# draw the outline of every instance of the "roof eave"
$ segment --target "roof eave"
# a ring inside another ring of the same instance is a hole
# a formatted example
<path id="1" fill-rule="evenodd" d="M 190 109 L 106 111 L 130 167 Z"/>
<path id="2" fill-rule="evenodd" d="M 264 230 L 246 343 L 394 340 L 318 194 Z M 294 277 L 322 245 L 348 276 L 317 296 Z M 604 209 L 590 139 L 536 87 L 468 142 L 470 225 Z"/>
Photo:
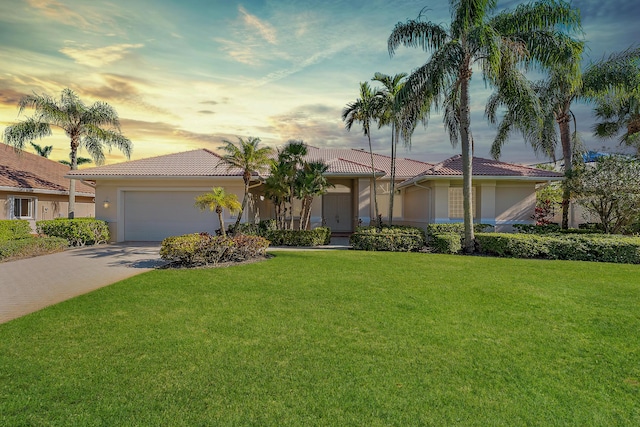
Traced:
<path id="1" fill-rule="evenodd" d="M 227 179 L 242 180 L 242 176 L 238 175 L 233 176 L 225 175 L 66 175 L 65 178 L 79 180 L 146 180 L 150 179 L 157 180 L 196 180 Z"/>
<path id="2" fill-rule="evenodd" d="M 480 175 L 474 175 L 471 180 L 478 181 L 531 181 L 538 182 L 559 181 L 564 179 L 564 176 L 554 177 L 543 177 L 521 176 L 502 176 Z M 401 183 L 397 186 L 400 188 L 426 181 L 446 179 L 451 180 L 455 179 L 456 180 L 462 179 L 462 175 L 424 175 Z"/>
<path id="3" fill-rule="evenodd" d="M 48 194 L 49 195 L 69 195 L 69 191 L 64 190 L 53 190 L 34 188 L 28 188 L 5 186 L 0 186 L 0 191 L 4 191 L 18 193 Z M 94 193 L 89 193 L 76 191 L 76 195 L 80 196 L 89 197 L 95 197 Z"/>

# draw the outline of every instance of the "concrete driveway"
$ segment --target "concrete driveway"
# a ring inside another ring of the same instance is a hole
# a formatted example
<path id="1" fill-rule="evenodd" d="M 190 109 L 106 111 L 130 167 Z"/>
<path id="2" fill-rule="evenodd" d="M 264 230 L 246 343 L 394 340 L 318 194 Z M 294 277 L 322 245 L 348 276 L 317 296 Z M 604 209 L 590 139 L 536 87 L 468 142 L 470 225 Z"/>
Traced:
<path id="1" fill-rule="evenodd" d="M 59 253 L 20 260 L 0 263 L 0 324 L 43 308 L 111 284 L 118 281 L 153 269 L 163 263 L 159 256 L 160 243 L 120 243 L 72 249 Z"/>

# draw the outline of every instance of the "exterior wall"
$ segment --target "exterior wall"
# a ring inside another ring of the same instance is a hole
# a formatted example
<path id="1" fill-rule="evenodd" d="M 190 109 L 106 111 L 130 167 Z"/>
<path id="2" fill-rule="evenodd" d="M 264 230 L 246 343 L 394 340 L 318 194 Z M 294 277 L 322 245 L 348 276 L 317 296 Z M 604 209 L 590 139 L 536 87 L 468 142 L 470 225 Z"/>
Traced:
<path id="1" fill-rule="evenodd" d="M 235 177 L 231 179 L 220 178 L 213 180 L 182 179 L 178 180 L 96 180 L 96 199 L 95 217 L 108 222 L 112 241 L 123 241 L 124 229 L 121 225 L 124 221 L 124 211 L 123 194 L 127 191 L 196 191 L 204 193 L 210 191 L 212 187 L 221 186 L 229 193 L 235 194 L 240 202 L 244 194 L 244 186 L 241 178 Z M 225 210 L 223 214 L 225 224 L 231 224 L 237 218 Z M 250 213 L 244 213 L 244 222 Z"/>
<path id="2" fill-rule="evenodd" d="M 382 215 L 383 219 L 388 221 L 390 201 L 390 183 L 389 179 L 384 181 L 378 181 L 377 194 L 379 213 Z M 403 216 L 403 210 L 402 191 L 400 194 L 396 193 L 394 197 L 394 201 L 393 218 L 401 220 Z"/>
<path id="3" fill-rule="evenodd" d="M 521 183 L 515 182 L 498 182 L 496 186 L 496 196 L 495 221 L 496 231 L 501 231 L 508 232 L 513 230 L 513 224 L 534 224 L 533 217 L 535 211 L 536 195 L 534 182 L 525 182 Z"/>
<path id="4" fill-rule="evenodd" d="M 432 222 L 433 214 L 433 205 L 431 199 L 433 190 L 431 186 L 422 184 L 419 186 L 413 186 L 403 189 L 402 196 L 403 210 L 404 214 L 402 219 L 394 222 L 403 225 L 412 225 L 426 230 L 426 225 Z"/>
<path id="5" fill-rule="evenodd" d="M 10 210 L 10 199 L 14 197 L 35 199 L 35 208 L 33 212 L 33 217 L 28 219 L 34 231 L 36 221 L 43 220 L 49 220 L 57 218 L 66 218 L 68 211 L 68 195 L 46 194 L 27 192 L 0 192 L 0 219 L 12 219 L 13 216 Z M 93 197 L 76 196 L 76 217 L 95 217 L 95 205 L 93 201 Z"/>

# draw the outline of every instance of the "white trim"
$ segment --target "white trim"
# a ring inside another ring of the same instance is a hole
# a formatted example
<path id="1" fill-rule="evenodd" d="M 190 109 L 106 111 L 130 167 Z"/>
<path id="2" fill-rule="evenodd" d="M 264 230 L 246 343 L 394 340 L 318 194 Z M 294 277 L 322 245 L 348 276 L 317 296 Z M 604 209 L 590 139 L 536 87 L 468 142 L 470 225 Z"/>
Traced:
<path id="1" fill-rule="evenodd" d="M 38 200 L 37 196 L 10 195 L 7 196 L 9 208 L 8 219 L 36 220 L 38 219 L 37 215 L 38 209 Z M 15 205 L 16 199 L 23 200 L 30 200 L 29 206 L 29 210 L 31 210 L 31 216 L 14 216 Z"/>
<path id="2" fill-rule="evenodd" d="M 54 195 L 69 195 L 69 191 L 53 190 L 42 189 L 36 188 L 25 188 L 4 186 L 0 186 L 0 191 L 14 192 L 19 193 L 49 194 Z M 94 197 L 94 193 L 76 192 L 76 196 L 90 197 Z"/>

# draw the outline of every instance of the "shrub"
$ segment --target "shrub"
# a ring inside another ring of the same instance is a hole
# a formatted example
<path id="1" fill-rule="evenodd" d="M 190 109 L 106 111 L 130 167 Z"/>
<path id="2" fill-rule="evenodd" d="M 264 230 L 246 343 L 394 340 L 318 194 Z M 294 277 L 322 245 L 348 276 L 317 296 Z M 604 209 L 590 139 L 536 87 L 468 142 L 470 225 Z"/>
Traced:
<path id="1" fill-rule="evenodd" d="M 241 223 L 234 229 L 234 233 L 235 232 L 248 235 L 256 235 L 264 237 L 267 231 L 273 230 L 277 230 L 275 219 L 268 219 L 266 220 L 262 220 L 258 223 Z"/>
<path id="2" fill-rule="evenodd" d="M 462 249 L 462 239 L 459 233 L 455 232 L 450 232 L 446 233 L 441 233 L 432 235 L 429 243 L 430 247 L 435 251 L 433 252 L 448 254 L 455 254 L 459 253 Z"/>
<path id="3" fill-rule="evenodd" d="M 72 219 L 58 218 L 60 219 L 36 221 L 37 232 L 44 235 L 64 238 L 68 240 L 70 245 L 77 246 L 105 243 L 109 241 L 109 230 L 106 221 L 99 220 L 92 218 L 80 218 Z"/>
<path id="4" fill-rule="evenodd" d="M 426 234 L 428 238 L 436 234 L 442 234 L 454 232 L 460 234 L 461 236 L 464 235 L 464 223 L 435 223 L 433 224 L 428 224 Z M 474 233 L 478 233 L 482 232 L 487 231 L 493 228 L 495 226 L 488 224 L 481 224 L 477 223 L 479 224 L 474 224 Z"/>
<path id="5" fill-rule="evenodd" d="M 266 239 L 256 236 L 238 234 L 232 237 L 214 236 L 204 233 L 169 237 L 163 240 L 160 251 L 161 259 L 187 266 L 193 266 L 215 264 L 223 262 L 240 262 L 264 256 L 269 243 Z"/>
<path id="6" fill-rule="evenodd" d="M 4 241 L 21 239 L 30 237 L 32 232 L 31 228 L 27 220 L 20 220 L 15 219 L 11 220 L 0 220 L 0 242 Z"/>
<path id="7" fill-rule="evenodd" d="M 479 233 L 476 237 L 480 253 L 509 257 L 526 258 L 540 258 L 607 262 L 640 264 L 640 238 L 632 237 L 601 235 L 546 235 L 524 234 L 490 233 Z"/>
<path id="8" fill-rule="evenodd" d="M 583 224 L 580 224 L 578 229 L 573 228 L 567 229 L 563 229 L 557 224 L 534 225 L 532 224 L 516 224 L 512 226 L 518 233 L 533 234 L 589 234 L 604 233 L 603 229 L 595 227 L 582 227 Z"/>
<path id="9" fill-rule="evenodd" d="M 312 246 L 325 245 L 330 243 L 331 235 L 331 230 L 327 227 L 319 227 L 312 230 L 266 230 L 263 236 L 270 241 L 273 246 Z"/>
<path id="10" fill-rule="evenodd" d="M 9 240 L 0 242 L 0 260 L 5 261 L 9 259 L 30 257 L 63 251 L 69 244 L 67 240 L 59 237 L 29 237 L 17 240 Z"/>
<path id="11" fill-rule="evenodd" d="M 358 227 L 355 232 L 350 237 L 350 243 L 355 250 L 384 251 L 402 252 L 415 251 L 422 249 L 425 244 L 425 235 L 423 230 L 417 227 L 401 226 L 383 227 L 381 230 L 374 226 Z"/>

